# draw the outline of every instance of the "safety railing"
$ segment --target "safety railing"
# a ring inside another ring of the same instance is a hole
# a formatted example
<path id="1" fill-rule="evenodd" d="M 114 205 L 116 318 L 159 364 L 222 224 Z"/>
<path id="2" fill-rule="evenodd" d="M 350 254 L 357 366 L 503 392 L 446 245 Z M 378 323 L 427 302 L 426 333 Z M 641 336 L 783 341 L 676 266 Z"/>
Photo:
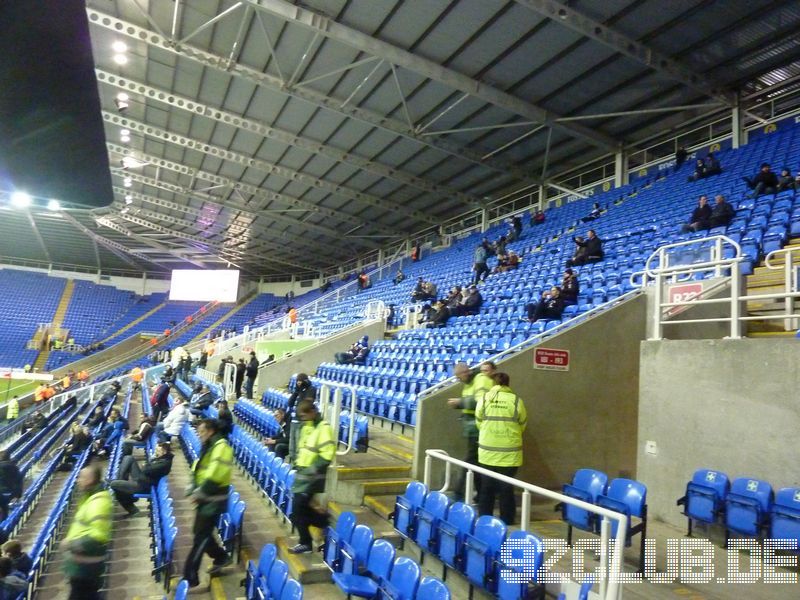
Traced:
<path id="1" fill-rule="evenodd" d="M 353 444 L 357 412 L 356 410 L 357 396 L 357 390 L 355 386 L 344 384 L 337 384 L 330 382 L 322 383 L 320 390 L 319 402 L 321 415 L 323 419 L 327 419 L 331 426 L 337 439 L 339 434 L 341 422 L 343 393 L 344 389 L 349 389 L 351 396 L 349 410 L 350 416 L 349 421 L 347 441 L 344 450 L 337 450 L 336 454 L 340 456 L 348 454 L 353 449 Z"/>
<path id="2" fill-rule="evenodd" d="M 767 258 L 768 269 L 785 269 L 784 291 L 774 293 L 742 294 L 741 264 L 743 259 L 739 245 L 725 236 L 711 236 L 663 246 L 656 250 L 646 261 L 645 270 L 631 276 L 631 282 L 641 276 L 637 284 L 643 287 L 652 285 L 654 291 L 653 314 L 653 327 L 650 339 L 656 340 L 664 338 L 664 326 L 727 322 L 730 326 L 729 339 L 741 339 L 745 322 L 767 320 L 783 320 L 789 330 L 800 316 L 794 309 L 794 299 L 800 296 L 796 288 L 792 268 L 773 264 L 772 260 L 782 252 L 790 258 L 794 250 L 789 248 L 773 251 Z M 719 279 L 726 279 L 729 284 L 729 296 L 708 298 L 703 294 L 673 294 L 664 302 L 667 285 L 695 279 L 696 275 L 709 273 Z M 712 254 L 708 260 L 684 264 L 670 264 L 666 254 L 672 249 L 694 245 L 702 245 L 710 241 L 714 242 Z M 728 309 L 728 315 L 685 319 L 672 318 L 683 309 L 703 305 L 719 305 Z M 743 314 L 742 308 L 750 301 L 784 300 L 784 310 L 776 313 L 755 315 Z M 733 248 L 733 256 L 724 256 L 725 244 Z M 658 257 L 658 267 L 654 264 Z"/>
<path id="3" fill-rule="evenodd" d="M 376 320 L 385 318 L 387 309 L 385 303 L 381 300 L 371 300 L 366 305 L 363 312 L 363 315 L 366 320 Z"/>
<path id="4" fill-rule="evenodd" d="M 800 247 L 787 247 L 781 249 L 775 250 L 769 253 L 764 260 L 764 266 L 770 270 L 784 270 L 784 291 L 786 295 L 784 299 L 784 310 L 786 314 L 794 314 L 795 297 L 790 294 L 798 290 L 798 278 L 797 267 L 800 266 L 795 261 L 795 256 L 800 254 Z M 798 329 L 798 320 L 788 318 L 784 320 L 784 329 L 788 331 Z M 780 256 L 784 256 L 784 265 L 776 264 L 772 262 Z"/>
<path id="5" fill-rule="evenodd" d="M 465 498 L 472 498 L 475 474 L 500 481 L 521 491 L 521 510 L 520 529 L 527 531 L 530 524 L 531 504 L 531 496 L 536 495 L 561 503 L 571 505 L 601 517 L 600 528 L 600 565 L 598 576 L 600 596 L 601 600 L 618 600 L 621 596 L 623 557 L 628 524 L 628 518 L 623 514 L 558 493 L 490 470 L 452 457 L 446 451 L 439 449 L 427 449 L 425 458 L 423 483 L 431 490 L 434 460 L 443 461 L 445 469 L 444 484 L 440 490 L 443 494 L 449 490 L 452 466 L 460 467 L 466 471 Z M 617 526 L 609 564 L 609 552 L 612 527 L 612 521 L 616 521 Z"/>

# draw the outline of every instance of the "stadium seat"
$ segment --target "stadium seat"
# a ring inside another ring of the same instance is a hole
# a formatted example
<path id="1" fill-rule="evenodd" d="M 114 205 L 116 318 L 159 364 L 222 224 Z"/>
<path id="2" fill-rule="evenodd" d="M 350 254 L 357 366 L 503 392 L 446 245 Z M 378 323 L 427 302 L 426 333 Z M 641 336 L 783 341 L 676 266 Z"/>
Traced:
<path id="1" fill-rule="evenodd" d="M 737 478 L 732 483 L 731 488 L 725 500 L 725 514 L 726 546 L 730 532 L 752 537 L 761 537 L 773 500 L 773 490 L 769 483 L 757 479 Z"/>
<path id="2" fill-rule="evenodd" d="M 340 564 L 340 553 L 343 543 L 348 542 L 349 544 L 354 529 L 356 525 L 356 515 L 350 511 L 346 511 L 341 513 L 337 519 L 335 527 L 328 527 L 326 530 L 325 542 L 323 552 L 323 558 L 325 563 L 334 571 L 338 571 Z"/>
<path id="3" fill-rule="evenodd" d="M 572 484 L 564 484 L 561 492 L 565 495 L 595 505 L 598 496 L 606 492 L 608 478 L 606 474 L 592 469 L 579 469 L 573 477 Z M 576 528 L 587 531 L 595 531 L 595 515 L 584 509 L 565 503 L 560 503 L 555 507 L 562 510 L 562 520 L 566 522 L 568 526 L 567 541 L 571 544 L 572 536 L 572 529 Z"/>
<path id="4" fill-rule="evenodd" d="M 499 600 L 524 600 L 530 597 L 529 588 L 533 585 L 537 585 L 537 578 L 544 558 L 544 548 L 541 539 L 530 533 L 523 531 L 515 531 L 510 534 L 503 545 L 497 565 L 497 572 L 494 578 L 497 582 L 497 588 L 496 595 Z M 540 590 L 543 596 L 543 585 Z"/>
<path id="5" fill-rule="evenodd" d="M 439 523 L 439 543 L 438 558 L 447 566 L 460 570 L 463 558 L 463 546 L 466 535 L 472 534 L 476 516 L 474 508 L 461 502 L 456 502 L 450 506 L 446 518 Z"/>
<path id="6" fill-rule="evenodd" d="M 633 535 L 640 534 L 640 571 L 644 573 L 644 552 L 647 527 L 647 487 L 640 482 L 623 478 L 611 480 L 606 494 L 599 494 L 596 502 L 598 506 L 624 514 L 627 518 L 627 524 L 625 544 L 629 547 Z M 617 531 L 618 524 L 613 520 L 610 535 L 615 536 Z M 634 517 L 640 519 L 638 523 L 634 525 L 632 521 Z M 597 521 L 597 532 L 601 524 Z"/>
<path id="7" fill-rule="evenodd" d="M 365 598 L 374 598 L 378 593 L 379 588 L 378 583 L 388 578 L 395 556 L 395 549 L 387 540 L 378 539 L 372 545 L 369 554 L 366 571 L 369 575 L 363 575 L 340 573 L 334 573 L 332 577 L 333 581 L 348 597 L 353 596 Z"/>
<path id="8" fill-rule="evenodd" d="M 506 537 L 507 527 L 500 519 L 486 515 L 478 518 L 475 524 L 473 533 L 465 535 L 463 572 L 471 583 L 485 589 L 491 593 L 495 593 L 495 582 L 492 577 L 495 564 L 499 556 L 500 549 Z"/>
<path id="9" fill-rule="evenodd" d="M 724 502 L 730 488 L 730 484 L 726 474 L 718 471 L 701 469 L 694 473 L 692 480 L 687 485 L 685 495 L 676 502 L 680 506 L 684 506 L 683 514 L 687 517 L 688 523 L 687 535 L 691 537 L 693 520 L 712 524 L 716 522 L 724 508 Z"/>
<path id="10" fill-rule="evenodd" d="M 450 600 L 451 598 L 450 592 L 446 585 L 441 581 L 437 579 L 429 577 L 423 577 L 418 586 L 416 596 L 416 600 Z"/>
<path id="11" fill-rule="evenodd" d="M 256 589 L 260 587 L 266 587 L 267 579 L 277 555 L 277 547 L 273 544 L 267 544 L 262 548 L 257 565 L 252 561 L 248 561 L 246 569 L 245 589 L 247 598 L 254 598 L 256 593 Z"/>
<path id="12" fill-rule="evenodd" d="M 421 573 L 419 564 L 411 558 L 405 556 L 396 558 L 392 566 L 389 578 L 382 581 L 380 585 L 380 596 L 389 600 L 414 600 L 416 595 Z"/>
<path id="13" fill-rule="evenodd" d="M 774 502 L 770 511 L 770 530 L 769 539 L 790 540 L 795 546 L 794 551 L 800 550 L 800 488 L 782 488 L 776 493 Z"/>
<path id="14" fill-rule="evenodd" d="M 425 552 L 436 552 L 438 545 L 438 531 L 441 520 L 445 518 L 449 505 L 449 500 L 442 492 L 435 491 L 428 494 L 422 506 L 418 509 L 417 524 L 414 539 L 418 546 Z"/>
<path id="15" fill-rule="evenodd" d="M 341 562 L 339 571 L 346 574 L 359 574 L 366 566 L 370 550 L 373 543 L 374 534 L 371 528 L 362 524 L 358 524 L 354 529 L 351 538 L 349 542 L 343 542 L 341 552 Z"/>
<path id="16" fill-rule="evenodd" d="M 416 526 L 417 512 L 424 502 L 427 495 L 427 489 L 421 482 L 415 481 L 411 481 L 408 485 L 404 494 L 400 496 L 397 496 L 393 516 L 395 529 L 406 539 L 412 539 L 416 530 Z"/>

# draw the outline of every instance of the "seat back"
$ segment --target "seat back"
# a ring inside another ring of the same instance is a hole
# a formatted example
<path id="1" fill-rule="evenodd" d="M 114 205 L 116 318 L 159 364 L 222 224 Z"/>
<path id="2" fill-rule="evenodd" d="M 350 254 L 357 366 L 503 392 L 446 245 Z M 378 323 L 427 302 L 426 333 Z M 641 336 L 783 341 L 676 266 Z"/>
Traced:
<path id="1" fill-rule="evenodd" d="M 604 472 L 592 469 L 578 469 L 573 477 L 572 484 L 563 485 L 562 492 L 567 496 L 590 503 L 595 503 L 598 496 L 606 493 L 608 477 Z M 584 530 L 593 530 L 593 514 L 584 509 L 565 503 L 562 507 L 562 519 L 573 527 Z"/>
<path id="2" fill-rule="evenodd" d="M 465 536 L 464 573 L 470 581 L 479 586 L 487 589 L 488 576 L 491 575 L 493 563 L 506 536 L 507 526 L 501 520 L 489 515 L 485 515 L 478 518 L 476 522 L 473 534 Z"/>
<path id="3" fill-rule="evenodd" d="M 268 544 L 263 547 L 259 558 L 258 567 L 258 574 L 265 578 L 267 578 L 269 574 L 277 555 L 277 547 L 273 544 Z"/>
<path id="4" fill-rule="evenodd" d="M 544 551 L 541 539 L 530 533 L 523 531 L 515 531 L 509 535 L 506 541 L 502 546 L 495 576 L 497 583 L 497 597 L 501 600 L 520 600 L 528 597 L 528 591 L 529 583 L 535 582 L 543 561 Z"/>
<path id="5" fill-rule="evenodd" d="M 374 541 L 370 550 L 367 562 L 367 570 L 376 580 L 387 579 L 395 557 L 395 549 L 389 541 L 382 539 Z"/>
<path id="6" fill-rule="evenodd" d="M 363 524 L 359 524 L 354 529 L 349 542 L 344 542 L 343 547 L 341 573 L 358 573 L 360 568 L 366 565 L 373 540 L 374 535 L 371 528 Z"/>
<path id="7" fill-rule="evenodd" d="M 448 498 L 442 492 L 434 491 L 427 495 L 422 508 L 419 511 L 419 517 L 415 539 L 417 543 L 423 550 L 430 551 L 434 551 L 438 532 L 439 521 L 445 517 L 449 504 Z"/>
<path id="8" fill-rule="evenodd" d="M 421 572 L 420 567 L 416 561 L 408 557 L 398 557 L 393 564 L 389 581 L 392 594 L 393 600 L 413 600 L 416 594 Z"/>
<path id="9" fill-rule="evenodd" d="M 730 483 L 726 474 L 718 471 L 707 469 L 700 469 L 694 472 L 692 481 L 688 483 L 685 496 L 685 512 L 688 517 L 709 523 L 713 523 L 730 489 Z"/>
<path id="10" fill-rule="evenodd" d="M 288 567 L 286 563 L 279 559 L 276 559 L 273 564 L 269 572 L 267 579 L 267 586 L 271 597 L 275 598 L 279 598 L 288 577 Z"/>
<path id="11" fill-rule="evenodd" d="M 408 484 L 405 494 L 397 497 L 394 515 L 394 525 L 398 532 L 405 536 L 409 535 L 415 523 L 416 516 L 416 512 L 423 503 L 427 493 L 425 485 L 417 481 L 413 481 Z"/>
<path id="12" fill-rule="evenodd" d="M 428 600 L 451 600 L 450 592 L 446 585 L 441 581 L 435 578 L 429 577 L 425 577 L 420 582 L 417 592 L 417 598 Z"/>
<path id="13" fill-rule="evenodd" d="M 770 521 L 770 538 L 774 539 L 793 540 L 796 545 L 795 550 L 800 544 L 800 488 L 783 488 L 776 493 L 774 503 L 771 510 Z"/>
<path id="14" fill-rule="evenodd" d="M 773 498 L 773 492 L 769 483 L 756 479 L 738 478 L 731 484 L 731 489 L 726 499 L 725 523 L 727 529 L 744 535 L 755 536 L 759 535 L 762 525 L 770 509 Z"/>
<path id="15" fill-rule="evenodd" d="M 455 567 L 460 557 L 463 544 L 464 536 L 472 533 L 476 515 L 474 509 L 470 506 L 459 501 L 450 506 L 446 518 L 439 526 L 439 544 L 438 555 L 440 560 L 451 567 Z"/>
<path id="16" fill-rule="evenodd" d="M 176 588 L 174 598 L 176 600 L 186 600 L 188 592 L 189 586 L 187 580 L 181 580 Z"/>
<path id="17" fill-rule="evenodd" d="M 303 600 L 303 589 L 300 583 L 292 578 L 287 580 L 280 594 L 280 600 Z"/>
<path id="18" fill-rule="evenodd" d="M 343 543 L 350 542 L 353 531 L 356 525 L 356 515 L 348 510 L 340 514 L 338 518 L 334 529 L 328 529 L 324 554 L 324 562 L 332 567 L 338 558 L 340 547 Z"/>

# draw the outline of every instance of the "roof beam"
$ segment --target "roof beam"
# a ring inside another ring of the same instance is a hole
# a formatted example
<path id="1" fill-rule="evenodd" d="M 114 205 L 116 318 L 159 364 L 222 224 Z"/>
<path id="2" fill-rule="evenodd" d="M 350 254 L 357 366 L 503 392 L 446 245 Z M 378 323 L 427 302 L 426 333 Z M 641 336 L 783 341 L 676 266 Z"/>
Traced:
<path id="1" fill-rule="evenodd" d="M 52 263 L 52 259 L 39 230 L 32 213 L 28 210 L 29 211 L 25 211 L 26 215 L 33 231 L 34 235 L 38 242 L 48 262 L 48 263 Z"/>
<path id="2" fill-rule="evenodd" d="M 225 69 L 226 58 L 187 44 L 176 45 L 173 40 L 135 24 L 91 8 L 87 8 L 90 23 L 112 31 L 117 35 L 125 35 L 138 42 L 142 41 L 163 51 L 174 53 L 211 69 L 227 73 L 233 77 L 242 79 L 262 88 L 269 89 L 407 139 L 461 160 L 495 172 L 513 176 L 522 182 L 538 185 L 542 183 L 525 169 L 517 167 L 509 162 L 488 158 L 484 159 L 485 150 L 472 150 L 445 138 L 424 137 L 414 130 L 409 130 L 406 123 L 349 103 L 343 103 L 343 99 L 330 97 L 309 87 L 298 85 L 290 89 L 286 87 L 283 79 L 237 62 L 229 71 Z"/>
<path id="3" fill-rule="evenodd" d="M 573 137 L 581 138 L 605 150 L 617 151 L 618 142 L 605 134 L 577 124 L 554 123 L 560 116 L 534 104 L 430 60 L 414 54 L 387 42 L 380 40 L 351 27 L 341 24 L 326 16 L 281 0 L 250 0 L 257 10 L 272 14 L 290 23 L 298 25 L 324 35 L 330 39 L 377 57 L 482 100 L 488 103 L 541 124 L 551 125 Z"/>
<path id="4" fill-rule="evenodd" d="M 693 71 L 679 61 L 657 51 L 651 47 L 625 35 L 614 29 L 570 7 L 564 2 L 556 0 L 514 0 L 519 4 L 543 16 L 584 36 L 611 48 L 617 52 L 659 73 L 707 96 L 722 101 L 731 107 L 735 101 L 733 93 L 718 86 L 709 85 L 709 77 Z"/>
<path id="5" fill-rule="evenodd" d="M 222 123 L 295 147 L 330 158 L 340 163 L 354 166 L 364 171 L 431 193 L 450 198 L 455 198 L 469 205 L 483 207 L 480 199 L 445 185 L 437 184 L 411 174 L 310 139 L 273 126 L 268 126 L 258 121 L 203 104 L 191 98 L 186 97 L 99 69 L 95 70 L 98 81 L 128 92 L 141 95 L 148 99 Z"/>
<path id="6" fill-rule="evenodd" d="M 90 237 L 95 255 L 98 271 L 102 269 L 101 259 L 100 258 L 99 247 L 94 237 Z"/>
<path id="7" fill-rule="evenodd" d="M 229 198 L 220 204 L 225 207 L 243 211 L 248 210 L 257 212 L 263 210 L 267 203 L 273 201 L 280 202 L 318 214 L 338 222 L 348 223 L 358 228 L 372 225 L 369 221 L 346 213 L 344 211 L 329 209 L 312 202 L 269 190 L 190 167 L 152 155 L 136 151 L 136 156 L 152 165 L 190 176 L 194 179 L 208 182 L 218 186 L 223 186 L 231 190 L 242 192 L 264 201 L 260 206 L 251 206 L 245 203 L 239 203 Z M 110 151 L 123 156 L 132 154 L 129 148 L 110 143 L 106 144 Z M 284 217 L 281 219 L 294 224 L 301 224 L 310 228 L 321 227 L 296 219 L 289 219 Z M 376 230 L 387 234 L 396 233 L 396 230 L 375 225 Z M 325 227 L 326 231 L 338 236 L 341 232 Z M 182 193 L 186 194 L 195 193 L 192 189 L 182 188 Z M 367 244 L 377 249 L 379 245 Z"/>
<path id="8" fill-rule="evenodd" d="M 259 170 L 269 175 L 275 175 L 291 182 L 299 182 L 312 188 L 324 190 L 329 193 L 352 201 L 386 210 L 391 211 L 429 225 L 439 225 L 438 220 L 424 213 L 389 202 L 381 198 L 275 164 L 239 153 L 175 133 L 106 111 L 101 112 L 105 121 L 136 132 L 141 135 L 197 151 L 250 168 Z"/>

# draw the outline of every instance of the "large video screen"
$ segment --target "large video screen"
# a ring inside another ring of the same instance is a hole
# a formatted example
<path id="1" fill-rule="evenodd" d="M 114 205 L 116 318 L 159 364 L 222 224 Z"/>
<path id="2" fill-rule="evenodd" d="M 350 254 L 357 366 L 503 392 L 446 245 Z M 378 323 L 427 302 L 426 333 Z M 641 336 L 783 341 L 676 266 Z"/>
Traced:
<path id="1" fill-rule="evenodd" d="M 216 301 L 224 303 L 236 302 L 237 298 L 239 278 L 239 271 L 232 269 L 222 270 L 172 270 L 170 293 L 170 300 L 199 301 Z"/>

